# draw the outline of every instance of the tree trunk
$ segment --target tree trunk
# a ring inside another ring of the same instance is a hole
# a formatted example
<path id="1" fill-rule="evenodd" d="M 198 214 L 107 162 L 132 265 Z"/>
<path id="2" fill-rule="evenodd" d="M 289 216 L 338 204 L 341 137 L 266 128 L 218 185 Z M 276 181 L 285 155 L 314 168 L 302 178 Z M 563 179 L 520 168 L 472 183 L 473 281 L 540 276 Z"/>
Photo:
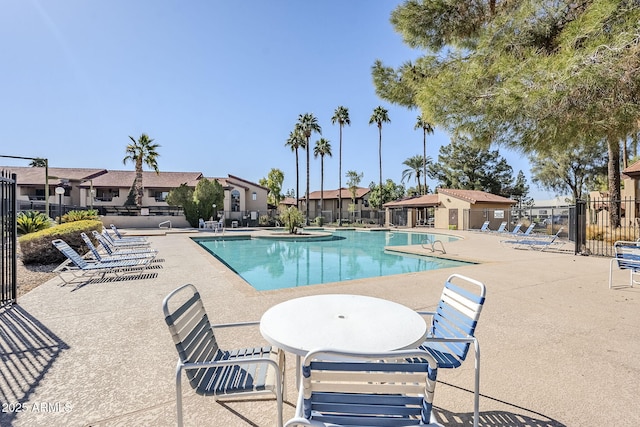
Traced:
<path id="1" fill-rule="evenodd" d="M 423 128 L 423 170 L 424 186 L 424 190 L 421 194 L 427 194 L 426 178 L 427 174 L 426 167 L 426 129 Z"/>
<path id="2" fill-rule="evenodd" d="M 135 185 L 136 189 L 136 205 L 139 209 L 142 205 L 143 192 L 142 181 L 142 159 L 140 158 L 136 160 L 136 181 Z"/>
<path id="3" fill-rule="evenodd" d="M 309 181 L 310 177 L 310 147 L 309 136 L 306 139 L 306 193 L 305 197 L 306 209 L 306 214 L 305 225 L 309 225 L 309 193 L 310 185 Z"/>
<path id="4" fill-rule="evenodd" d="M 300 208 L 299 203 L 300 198 L 299 197 L 299 161 L 298 148 L 295 149 L 296 161 L 296 207 L 299 211 Z"/>
<path id="5" fill-rule="evenodd" d="M 342 208 L 341 191 L 341 187 L 342 153 L 342 123 L 340 123 L 339 128 L 339 133 L 340 132 L 339 136 L 340 140 L 339 145 L 339 179 L 338 200 L 338 226 L 341 226 L 341 214 Z"/>
<path id="6" fill-rule="evenodd" d="M 610 136 L 607 140 L 608 152 L 608 175 L 609 199 L 609 213 L 610 227 L 614 229 L 620 226 L 621 219 L 620 216 L 620 207 L 621 201 L 620 186 L 621 182 L 620 177 L 620 148 L 619 141 Z"/>
<path id="7" fill-rule="evenodd" d="M 381 137 L 382 139 L 381 132 L 382 126 L 383 125 L 379 124 L 379 173 L 379 185 L 381 193 L 382 195 L 382 154 Z"/>
<path id="8" fill-rule="evenodd" d="M 318 216 L 322 216 L 322 211 L 324 203 L 323 202 L 323 183 L 324 165 L 323 167 L 324 159 L 324 155 L 321 155 L 321 196 L 320 211 L 320 215 Z"/>

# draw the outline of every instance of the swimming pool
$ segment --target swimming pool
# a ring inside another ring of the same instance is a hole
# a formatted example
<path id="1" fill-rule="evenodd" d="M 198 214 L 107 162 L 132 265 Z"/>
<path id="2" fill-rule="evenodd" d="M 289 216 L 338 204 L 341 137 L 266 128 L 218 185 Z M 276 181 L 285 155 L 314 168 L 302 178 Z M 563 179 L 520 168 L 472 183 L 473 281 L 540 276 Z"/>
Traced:
<path id="1" fill-rule="evenodd" d="M 193 238 L 196 242 L 224 263 L 257 290 L 270 290 L 398 274 L 469 265 L 469 263 L 432 257 L 404 255 L 384 251 L 384 246 L 398 246 L 421 243 L 427 236 L 423 233 L 397 232 L 367 232 L 337 230 L 330 239 L 319 241 L 315 240 L 297 241 L 234 237 L 230 238 Z M 458 238 L 444 235 L 437 235 L 437 239 L 447 243 Z"/>

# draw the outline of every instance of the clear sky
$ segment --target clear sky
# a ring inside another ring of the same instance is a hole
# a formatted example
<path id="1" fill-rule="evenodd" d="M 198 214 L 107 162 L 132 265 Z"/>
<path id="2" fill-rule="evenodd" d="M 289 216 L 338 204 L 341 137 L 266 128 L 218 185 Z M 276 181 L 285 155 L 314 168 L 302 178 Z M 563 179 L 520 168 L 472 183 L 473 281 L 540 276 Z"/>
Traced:
<path id="1" fill-rule="evenodd" d="M 395 67 L 422 54 L 406 47 L 389 22 L 390 12 L 402 1 L 338 0 L 309 1 L 263 0 L 135 0 L 83 1 L 1 0 L 0 33 L 2 92 L 0 99 L 0 155 L 47 157 L 51 167 L 91 167 L 125 171 L 134 167 L 122 163 L 130 135 L 137 139 L 144 132 L 160 144 L 158 163 L 160 171 L 198 171 L 209 177 L 234 175 L 256 182 L 275 167 L 285 172 L 283 191 L 296 188 L 295 155 L 284 145 L 300 114 L 313 112 L 322 128 L 322 136 L 330 141 L 334 157 L 325 157 L 324 189 L 338 188 L 339 127 L 330 120 L 339 105 L 349 108 L 351 124 L 343 130 L 343 176 L 350 169 L 364 174 L 361 186 L 378 181 L 378 127 L 367 124 L 375 106 L 387 108 L 391 122 L 382 126 L 383 178 L 401 182 L 404 160 L 422 153 L 422 130 L 413 130 L 419 111 L 395 106 L 376 97 L 370 71 L 376 58 Z M 435 134 L 427 137 L 427 154 L 436 161 L 439 147 L 449 143 L 449 134 L 438 128 Z M 499 149 L 514 170 L 530 177 L 528 164 L 521 154 Z M 320 190 L 320 161 L 311 154 L 311 191 Z M 305 153 L 300 153 L 300 193 L 304 194 L 306 172 Z M 552 198 L 530 183 L 532 197 Z M 25 165 L 29 163 L 0 158 L 1 165 Z M 320 137 L 312 135 L 311 146 Z M 415 186 L 415 179 L 405 186 Z"/>

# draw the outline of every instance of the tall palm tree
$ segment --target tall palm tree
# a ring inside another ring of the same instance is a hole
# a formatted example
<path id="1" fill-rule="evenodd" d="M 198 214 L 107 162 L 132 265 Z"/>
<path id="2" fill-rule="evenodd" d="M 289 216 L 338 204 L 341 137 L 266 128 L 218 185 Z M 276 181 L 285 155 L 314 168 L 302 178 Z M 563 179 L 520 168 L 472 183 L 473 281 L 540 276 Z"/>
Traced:
<path id="1" fill-rule="evenodd" d="M 409 167 L 402 172 L 402 182 L 408 181 L 415 175 L 417 182 L 417 189 L 419 194 L 426 194 L 426 180 L 425 183 L 425 191 L 421 193 L 421 184 L 420 177 L 422 174 L 422 167 L 426 162 L 423 156 L 419 155 L 414 156 L 409 158 L 404 161 L 403 164 Z"/>
<path id="2" fill-rule="evenodd" d="M 342 130 L 344 125 L 350 125 L 350 120 L 349 115 L 348 108 L 340 106 L 335 109 L 332 119 L 331 117 L 332 124 L 339 123 L 339 178 L 338 201 L 338 225 L 341 226 L 342 200 L 341 194 L 342 188 L 341 182 L 342 176 L 341 168 L 342 164 Z"/>
<path id="3" fill-rule="evenodd" d="M 135 164 L 136 177 L 134 182 L 134 186 L 136 193 L 136 206 L 139 207 L 142 205 L 143 191 L 142 178 L 143 172 L 143 163 L 150 167 L 158 174 L 159 172 L 157 161 L 158 154 L 157 149 L 161 145 L 153 143 L 154 140 L 144 133 L 136 141 L 133 137 L 129 136 L 131 143 L 126 146 L 126 155 L 123 160 L 123 164 L 127 164 L 128 160 Z"/>
<path id="4" fill-rule="evenodd" d="M 314 132 L 321 134 L 321 128 L 315 116 L 311 113 L 299 114 L 297 126 L 296 127 L 301 132 L 305 139 L 306 145 L 305 147 L 306 151 L 306 159 L 307 163 L 306 178 L 307 178 L 306 185 L 305 203 L 306 205 L 306 217 L 305 224 L 309 226 L 309 196 L 310 174 L 310 146 L 309 141 L 312 134 Z"/>
<path id="5" fill-rule="evenodd" d="M 299 210 L 299 150 L 300 148 L 304 149 L 306 147 L 304 138 L 298 129 L 297 124 L 295 130 L 289 133 L 289 137 L 284 145 L 290 147 L 293 152 L 295 152 L 296 164 L 296 206 Z"/>
<path id="6" fill-rule="evenodd" d="M 47 159 L 43 158 L 33 158 L 31 162 L 29 164 L 30 167 L 45 167 L 46 163 L 47 163 Z"/>
<path id="7" fill-rule="evenodd" d="M 388 115 L 388 111 L 381 106 L 377 106 L 374 110 L 372 115 L 369 121 L 369 125 L 376 123 L 379 131 L 379 186 L 381 192 L 382 190 L 382 128 L 382 124 L 391 122 Z"/>
<path id="8" fill-rule="evenodd" d="M 331 146 L 328 140 L 324 138 L 320 138 L 316 143 L 314 150 L 314 158 L 320 156 L 321 160 L 321 191 L 320 214 L 324 206 L 323 193 L 323 187 L 324 165 L 324 156 L 327 155 L 330 157 L 332 156 Z"/>
<path id="9" fill-rule="evenodd" d="M 420 127 L 423 131 L 423 175 L 425 182 L 424 191 L 425 192 L 421 194 L 426 194 L 427 188 L 426 189 L 427 165 L 426 142 L 426 134 L 434 134 L 434 129 L 432 125 L 428 122 L 424 120 L 422 116 L 418 116 L 416 124 L 414 129 L 419 129 Z"/>

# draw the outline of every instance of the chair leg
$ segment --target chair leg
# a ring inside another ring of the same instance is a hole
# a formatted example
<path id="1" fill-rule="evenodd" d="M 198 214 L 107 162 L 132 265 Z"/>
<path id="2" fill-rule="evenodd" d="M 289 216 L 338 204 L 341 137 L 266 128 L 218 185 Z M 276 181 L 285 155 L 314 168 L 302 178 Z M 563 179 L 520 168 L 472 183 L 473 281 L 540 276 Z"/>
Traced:
<path id="1" fill-rule="evenodd" d="M 181 381 L 182 367 L 179 361 L 176 370 L 176 397 L 177 419 L 177 427 L 183 427 L 183 417 L 182 398 Z"/>
<path id="2" fill-rule="evenodd" d="M 473 427 L 479 427 L 479 399 L 480 377 L 480 352 L 479 343 L 477 339 L 474 340 L 475 352 L 475 380 L 474 403 L 474 416 Z"/>

